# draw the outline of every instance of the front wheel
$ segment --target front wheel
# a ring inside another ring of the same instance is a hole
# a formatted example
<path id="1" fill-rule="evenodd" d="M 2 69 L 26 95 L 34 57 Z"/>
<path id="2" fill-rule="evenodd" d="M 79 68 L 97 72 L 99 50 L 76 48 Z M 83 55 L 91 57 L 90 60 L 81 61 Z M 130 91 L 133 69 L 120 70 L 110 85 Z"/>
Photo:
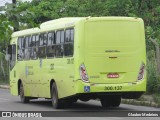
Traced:
<path id="1" fill-rule="evenodd" d="M 22 82 L 20 85 L 20 98 L 22 103 L 29 103 L 29 97 L 26 97 L 24 94 L 24 90 Z"/>
<path id="2" fill-rule="evenodd" d="M 57 109 L 62 108 L 63 104 L 62 106 L 62 102 L 59 98 L 58 100 L 58 94 L 57 87 L 55 83 L 53 83 L 52 86 L 51 96 L 52 100 L 52 104 L 53 108 Z"/>

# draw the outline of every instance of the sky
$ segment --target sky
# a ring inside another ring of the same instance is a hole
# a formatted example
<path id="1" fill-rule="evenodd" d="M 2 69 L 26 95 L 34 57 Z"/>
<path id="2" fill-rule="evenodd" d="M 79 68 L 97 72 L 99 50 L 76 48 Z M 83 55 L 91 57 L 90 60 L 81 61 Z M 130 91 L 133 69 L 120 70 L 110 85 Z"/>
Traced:
<path id="1" fill-rule="evenodd" d="M 6 2 L 7 4 L 7 2 L 10 3 L 12 2 L 12 0 L 0 0 L 0 6 L 4 6 Z M 24 1 L 32 1 L 30 0 L 21 0 Z"/>

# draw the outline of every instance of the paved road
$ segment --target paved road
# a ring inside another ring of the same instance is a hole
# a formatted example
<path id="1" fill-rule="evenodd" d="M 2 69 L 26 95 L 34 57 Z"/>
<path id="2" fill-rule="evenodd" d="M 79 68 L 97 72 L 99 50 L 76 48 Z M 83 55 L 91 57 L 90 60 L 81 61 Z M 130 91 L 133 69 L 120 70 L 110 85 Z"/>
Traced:
<path id="1" fill-rule="evenodd" d="M 74 103 L 72 107 L 66 109 L 60 110 L 53 109 L 49 100 L 41 99 L 36 100 L 32 100 L 29 104 L 25 104 L 21 103 L 19 97 L 11 96 L 8 89 L 0 89 L 0 111 L 61 111 L 56 114 L 62 114 L 63 117 L 63 113 L 66 114 L 62 111 L 70 112 L 70 114 L 72 114 L 76 116 L 76 114 L 79 116 L 83 116 L 80 118 L 76 118 L 79 119 L 84 119 L 82 118 L 84 115 L 89 114 L 95 116 L 100 116 L 104 114 L 105 117 L 106 112 L 110 113 L 113 112 L 113 115 L 115 111 L 129 111 L 133 112 L 142 111 L 160 111 L 160 108 L 148 107 L 141 106 L 137 106 L 131 105 L 121 104 L 119 108 L 113 108 L 103 109 L 101 106 L 100 102 L 91 100 L 87 102 L 83 102 L 79 101 L 76 103 Z M 113 118 L 115 117 L 107 118 L 109 117 L 91 118 L 92 117 L 88 118 L 93 120 L 96 119 L 108 120 L 106 119 L 117 120 L 121 120 L 125 118 L 119 117 Z M 129 118 L 125 117 L 126 120 L 134 119 L 134 117 Z M 64 119 L 62 116 L 62 118 L 59 117 L 55 119 L 59 120 Z M 144 117 L 138 118 L 136 116 L 136 119 L 144 119 Z M 83 113 L 85 112 L 82 111 L 92 111 L 92 112 Z M 153 120 L 159 118 L 154 117 Z M 81 111 L 83 112 L 74 112 L 76 111 Z M 0 118 L 0 120 L 2 119 L 2 120 L 6 118 Z M 46 118 L 48 120 L 49 119 L 53 119 L 51 118 Z M 45 118 L 41 118 L 42 120 L 45 119 Z M 96 112 L 94 111 L 99 111 L 101 112 Z M 151 118 L 147 118 L 148 120 Z M 17 118 L 14 119 L 17 120 Z"/>

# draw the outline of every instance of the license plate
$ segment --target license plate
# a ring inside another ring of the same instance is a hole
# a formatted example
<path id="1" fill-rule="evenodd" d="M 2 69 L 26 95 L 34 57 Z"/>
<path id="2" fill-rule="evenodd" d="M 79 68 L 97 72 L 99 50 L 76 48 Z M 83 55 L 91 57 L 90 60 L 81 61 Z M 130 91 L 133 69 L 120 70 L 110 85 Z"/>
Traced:
<path id="1" fill-rule="evenodd" d="M 110 73 L 106 75 L 108 76 L 106 77 L 111 78 L 119 78 L 119 74 L 117 73 Z"/>

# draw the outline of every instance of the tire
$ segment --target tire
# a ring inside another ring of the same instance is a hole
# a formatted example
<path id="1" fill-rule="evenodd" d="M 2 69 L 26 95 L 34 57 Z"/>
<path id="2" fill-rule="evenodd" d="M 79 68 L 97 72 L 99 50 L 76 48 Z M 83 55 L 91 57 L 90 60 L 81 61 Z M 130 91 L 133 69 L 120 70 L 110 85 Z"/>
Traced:
<path id="1" fill-rule="evenodd" d="M 76 103 L 78 99 L 76 98 L 66 98 L 68 99 L 64 99 L 63 102 L 65 107 L 69 108 L 74 104 L 72 103 Z"/>
<path id="2" fill-rule="evenodd" d="M 22 82 L 20 85 L 20 99 L 22 103 L 29 103 L 29 97 L 26 97 L 24 94 L 24 90 Z"/>
<path id="3" fill-rule="evenodd" d="M 119 107 L 119 106 L 121 102 L 121 96 L 113 96 L 112 99 L 112 107 Z"/>
<path id="4" fill-rule="evenodd" d="M 101 104 L 103 108 L 107 108 L 112 106 L 111 100 L 110 96 L 103 96 L 105 97 L 101 97 L 100 100 Z"/>
<path id="5" fill-rule="evenodd" d="M 52 104 L 53 108 L 58 109 L 63 108 L 63 105 L 61 100 L 59 99 L 58 98 L 58 94 L 57 87 L 55 83 L 52 84 L 52 89 L 51 94 Z"/>
<path id="6" fill-rule="evenodd" d="M 78 99 L 79 98 L 73 98 L 70 100 L 74 103 L 76 103 Z"/>

